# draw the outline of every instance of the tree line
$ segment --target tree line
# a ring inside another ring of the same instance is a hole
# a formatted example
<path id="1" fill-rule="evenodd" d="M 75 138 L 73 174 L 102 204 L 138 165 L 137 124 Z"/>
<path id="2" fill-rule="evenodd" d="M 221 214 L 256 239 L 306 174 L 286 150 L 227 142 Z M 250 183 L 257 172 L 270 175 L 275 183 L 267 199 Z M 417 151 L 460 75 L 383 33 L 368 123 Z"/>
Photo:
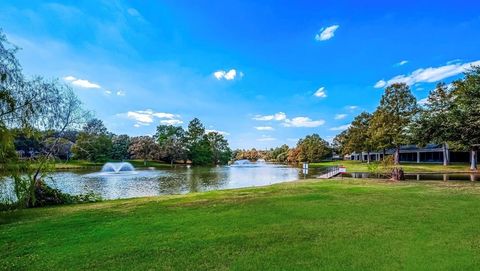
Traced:
<path id="1" fill-rule="evenodd" d="M 9 42 L 0 29 L 0 179 L 7 175 L 13 179 L 16 196 L 20 206 L 35 206 L 47 198 L 52 198 L 54 202 L 61 198 L 70 200 L 73 198 L 63 195 L 60 191 L 47 187 L 43 181 L 55 160 L 84 159 L 90 161 L 125 160 L 125 159 L 162 160 L 172 163 L 179 161 L 202 165 L 223 164 L 229 161 L 231 153 L 227 140 L 217 132 L 206 132 L 202 123 L 196 118 L 189 123 L 188 129 L 167 125 L 159 125 L 154 136 L 129 137 L 128 135 L 116 135 L 109 132 L 101 120 L 93 118 L 91 113 L 83 108 L 82 104 L 71 88 L 57 79 L 50 80 L 39 76 L 28 77 L 24 75 L 22 68 L 16 56 L 19 48 Z M 27 155 L 30 159 L 19 160 Z"/>
<path id="2" fill-rule="evenodd" d="M 240 160 L 245 159 L 255 161 L 262 159 L 273 162 L 284 163 L 313 162 L 319 162 L 323 160 L 331 158 L 333 149 L 327 141 L 323 139 L 317 134 L 313 134 L 299 140 L 294 148 L 290 148 L 287 144 L 267 150 L 256 150 L 255 148 L 248 150 L 244 150 L 238 149 L 234 151 L 232 156 L 233 160 Z"/>
<path id="3" fill-rule="evenodd" d="M 181 126 L 165 125 L 161 125 L 157 126 L 155 135 L 151 136 L 144 136 L 130 137 L 127 135 L 116 135 L 108 132 L 102 121 L 97 119 L 93 119 L 88 122 L 78 134 L 77 140 L 72 147 L 72 152 L 75 159 L 94 161 L 141 159 L 146 163 L 147 160 L 165 161 L 172 164 L 176 162 L 187 163 L 187 161 L 195 165 L 210 165 L 225 164 L 230 160 L 231 152 L 227 140 L 220 134 L 216 132 L 210 132 L 206 133 L 203 124 L 196 118 L 190 122 L 186 131 Z"/>
<path id="4" fill-rule="evenodd" d="M 480 67 L 472 67 L 465 73 L 463 78 L 456 80 L 450 84 L 440 83 L 431 91 L 424 104 L 418 104 L 408 85 L 404 83 L 395 83 L 386 87 L 378 106 L 373 113 L 363 112 L 354 118 L 349 128 L 336 136 L 333 141 L 333 146 L 337 153 L 345 155 L 355 152 L 359 153 L 364 152 L 368 154 L 373 151 L 383 151 L 385 157 L 386 150 L 394 149 L 394 164 L 399 165 L 400 146 L 408 144 L 414 144 L 421 147 L 429 143 L 442 145 L 444 152 L 444 165 L 448 164 L 447 146 L 451 149 L 470 152 L 471 158 L 471 170 L 477 170 L 477 154 L 480 143 Z M 367 155 L 368 163 L 371 155 Z"/>

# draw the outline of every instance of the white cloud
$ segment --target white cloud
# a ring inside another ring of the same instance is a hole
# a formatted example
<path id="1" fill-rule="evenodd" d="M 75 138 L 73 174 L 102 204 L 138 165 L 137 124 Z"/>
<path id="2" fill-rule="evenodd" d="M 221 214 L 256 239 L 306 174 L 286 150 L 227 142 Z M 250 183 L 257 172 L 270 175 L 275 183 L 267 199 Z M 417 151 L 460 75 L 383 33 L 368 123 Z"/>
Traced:
<path id="1" fill-rule="evenodd" d="M 134 8 L 128 8 L 127 11 L 130 15 L 135 17 L 140 16 L 141 16 L 139 12 L 139 11 Z"/>
<path id="2" fill-rule="evenodd" d="M 374 88 L 382 88 L 386 86 L 387 84 L 387 82 L 386 81 L 382 79 L 383 80 L 379 80 L 374 86 Z"/>
<path id="3" fill-rule="evenodd" d="M 321 33 L 316 34 L 315 39 L 317 41 L 323 41 L 331 39 L 333 37 L 334 37 L 335 32 L 339 27 L 339 25 L 333 25 L 331 26 L 322 28 L 319 32 Z"/>
<path id="4" fill-rule="evenodd" d="M 76 78 L 72 76 L 67 76 L 63 78 L 64 80 L 68 81 L 72 81 L 76 80 Z"/>
<path id="5" fill-rule="evenodd" d="M 136 123 L 137 124 L 132 125 L 137 128 L 141 127 L 141 125 Z"/>
<path id="6" fill-rule="evenodd" d="M 131 111 L 126 112 L 128 113 L 118 114 L 118 116 L 122 116 L 132 120 L 136 121 L 135 127 L 139 127 L 140 125 L 144 126 L 148 126 L 152 124 L 156 118 L 160 119 L 160 124 L 171 125 L 176 125 L 184 123 L 179 119 L 180 117 L 179 115 L 171 114 L 172 113 L 155 112 L 150 109 L 145 109 L 147 110 Z"/>
<path id="7" fill-rule="evenodd" d="M 283 126 L 288 127 L 317 127 L 322 125 L 326 122 L 323 120 L 313 120 L 308 117 L 296 117 L 292 119 L 286 119 L 284 123 L 283 122 Z"/>
<path id="8" fill-rule="evenodd" d="M 460 62 L 463 60 L 461 59 L 454 59 L 452 60 L 451 60 L 446 63 L 447 65 Z"/>
<path id="9" fill-rule="evenodd" d="M 152 113 L 152 115 L 159 118 L 174 119 L 180 117 L 177 115 L 169 113 L 158 112 L 156 113 Z"/>
<path id="10" fill-rule="evenodd" d="M 106 89 L 104 93 L 107 95 L 110 95 L 112 92 L 113 91 L 107 90 Z"/>
<path id="11" fill-rule="evenodd" d="M 335 131 L 342 131 L 348 129 L 350 126 L 350 124 L 346 124 L 348 125 L 342 125 L 337 127 L 333 127 L 328 130 Z"/>
<path id="12" fill-rule="evenodd" d="M 408 63 L 410 61 L 404 60 L 403 60 L 398 63 L 394 65 L 396 66 L 402 66 Z"/>
<path id="13" fill-rule="evenodd" d="M 345 118 L 349 115 L 345 114 L 336 114 L 334 118 L 336 120 L 340 120 Z"/>
<path id="14" fill-rule="evenodd" d="M 257 139 L 257 141 L 274 141 L 277 139 L 269 136 L 263 135 L 262 136 L 262 137 Z"/>
<path id="15" fill-rule="evenodd" d="M 314 94 L 314 96 L 318 97 L 323 98 L 327 97 L 325 90 L 325 87 L 320 87 Z"/>
<path id="16" fill-rule="evenodd" d="M 221 79 L 230 80 L 234 80 L 237 76 L 237 72 L 235 69 L 231 69 L 228 71 L 220 70 L 213 73 L 213 76 L 218 80 L 223 80 Z M 243 72 L 239 72 L 239 76 L 243 78 L 244 74 Z"/>
<path id="17" fill-rule="evenodd" d="M 213 132 L 226 136 L 230 135 L 230 133 L 223 131 L 212 129 L 209 129 L 205 130 L 205 133 L 209 133 Z"/>
<path id="18" fill-rule="evenodd" d="M 100 85 L 96 84 L 84 79 L 79 79 L 75 77 L 70 75 L 63 78 L 64 80 L 69 82 L 73 85 L 84 88 L 88 88 L 99 89 L 101 88 Z"/>
<path id="19" fill-rule="evenodd" d="M 164 125 L 178 125 L 183 123 L 183 121 L 182 120 L 174 119 L 169 119 L 167 120 L 160 120 L 160 123 Z"/>
<path id="20" fill-rule="evenodd" d="M 426 98 L 424 98 L 417 101 L 418 106 L 419 105 L 423 105 L 421 106 L 426 105 L 430 102 L 428 102 L 428 97 Z"/>
<path id="21" fill-rule="evenodd" d="M 274 129 L 273 127 L 269 126 L 259 126 L 254 128 L 257 130 L 262 131 L 273 131 Z"/>
<path id="22" fill-rule="evenodd" d="M 412 85 L 416 83 L 423 83 L 421 82 L 431 83 L 439 81 L 444 79 L 450 77 L 460 74 L 468 70 L 473 66 L 480 66 L 480 60 L 478 61 L 470 62 L 462 64 L 463 63 L 456 63 L 438 67 L 434 67 L 424 68 L 418 69 L 408 75 L 399 75 L 394 77 L 387 81 L 381 80 L 376 83 L 374 87 L 377 88 L 381 88 L 394 83 L 405 83 L 408 85 Z"/>
<path id="23" fill-rule="evenodd" d="M 350 112 L 357 111 L 355 110 L 359 109 L 359 106 L 353 105 L 347 105 L 349 106 L 345 106 L 345 109 L 349 111 Z"/>
<path id="24" fill-rule="evenodd" d="M 116 94 L 118 96 L 125 96 L 126 94 L 126 92 L 121 90 L 119 91 L 117 91 Z"/>
<path id="25" fill-rule="evenodd" d="M 282 112 L 278 112 L 278 113 L 271 115 L 257 115 L 254 117 L 253 118 L 254 120 L 263 121 L 272 121 L 270 120 L 282 121 L 286 119 L 286 114 Z"/>

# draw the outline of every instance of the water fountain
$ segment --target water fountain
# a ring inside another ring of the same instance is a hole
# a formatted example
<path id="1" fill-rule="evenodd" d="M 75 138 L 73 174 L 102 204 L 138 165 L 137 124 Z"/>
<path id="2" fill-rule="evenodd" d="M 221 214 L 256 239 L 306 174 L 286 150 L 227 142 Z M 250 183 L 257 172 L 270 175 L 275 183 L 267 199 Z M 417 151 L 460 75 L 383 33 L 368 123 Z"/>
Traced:
<path id="1" fill-rule="evenodd" d="M 131 172 L 135 171 L 135 169 L 131 163 L 125 162 L 109 162 L 105 164 L 104 164 L 100 172 L 113 173 Z"/>

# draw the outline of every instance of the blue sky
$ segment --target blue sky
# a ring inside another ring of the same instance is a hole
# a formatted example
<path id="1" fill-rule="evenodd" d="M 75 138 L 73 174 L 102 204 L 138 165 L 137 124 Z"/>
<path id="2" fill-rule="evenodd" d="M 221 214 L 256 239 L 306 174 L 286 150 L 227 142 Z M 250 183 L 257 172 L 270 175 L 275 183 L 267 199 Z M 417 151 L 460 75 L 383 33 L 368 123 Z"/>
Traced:
<path id="1" fill-rule="evenodd" d="M 347 126 L 354 116 L 363 110 L 374 111 L 385 85 L 392 82 L 407 82 L 418 100 L 424 99 L 438 81 L 451 82 L 473 63 L 480 65 L 480 2 L 460 0 L 452 1 L 399 1 L 395 4 L 382 1 L 329 1 L 181 1 L 0 1 L 0 26 L 11 41 L 23 49 L 18 55 L 27 75 L 39 74 L 51 78 L 58 78 L 73 87 L 88 109 L 105 122 L 110 131 L 132 135 L 153 134 L 157 124 L 162 123 L 186 126 L 192 118 L 199 117 L 208 129 L 225 132 L 232 148 L 264 148 L 285 144 L 294 145 L 298 139 L 308 134 L 317 133 L 329 140 Z"/>

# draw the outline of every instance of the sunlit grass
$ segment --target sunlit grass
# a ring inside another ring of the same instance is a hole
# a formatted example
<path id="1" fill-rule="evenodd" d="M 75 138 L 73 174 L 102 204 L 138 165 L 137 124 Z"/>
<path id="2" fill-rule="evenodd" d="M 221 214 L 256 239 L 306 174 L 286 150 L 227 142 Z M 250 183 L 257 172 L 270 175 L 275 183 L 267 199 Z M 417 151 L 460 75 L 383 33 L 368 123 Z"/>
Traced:
<path id="1" fill-rule="evenodd" d="M 24 210 L 0 214 L 0 268 L 14 270 L 88 270 L 92 269 L 113 270 L 149 269 L 178 270 L 232 269 L 241 270 L 346 270 L 475 270 L 480 263 L 480 188 L 473 183 L 392 183 L 369 180 L 337 180 L 321 181 L 315 180 L 280 184 L 266 187 L 221 191 L 175 196 L 168 196 L 110 201 L 100 203 Z"/>
<path id="2" fill-rule="evenodd" d="M 421 173 L 436 172 L 440 173 L 445 172 L 469 172 L 470 170 L 469 164 L 453 164 L 446 166 L 441 165 L 443 164 L 423 163 L 401 163 L 400 167 L 402 167 L 406 173 Z M 346 160 L 341 161 L 332 161 L 316 163 L 311 163 L 310 166 L 313 167 L 324 167 L 337 166 L 342 165 L 346 167 L 348 172 L 369 172 L 372 168 L 377 167 L 378 171 L 382 169 L 380 165 L 376 162 L 371 162 L 370 168 L 366 162 Z"/>

